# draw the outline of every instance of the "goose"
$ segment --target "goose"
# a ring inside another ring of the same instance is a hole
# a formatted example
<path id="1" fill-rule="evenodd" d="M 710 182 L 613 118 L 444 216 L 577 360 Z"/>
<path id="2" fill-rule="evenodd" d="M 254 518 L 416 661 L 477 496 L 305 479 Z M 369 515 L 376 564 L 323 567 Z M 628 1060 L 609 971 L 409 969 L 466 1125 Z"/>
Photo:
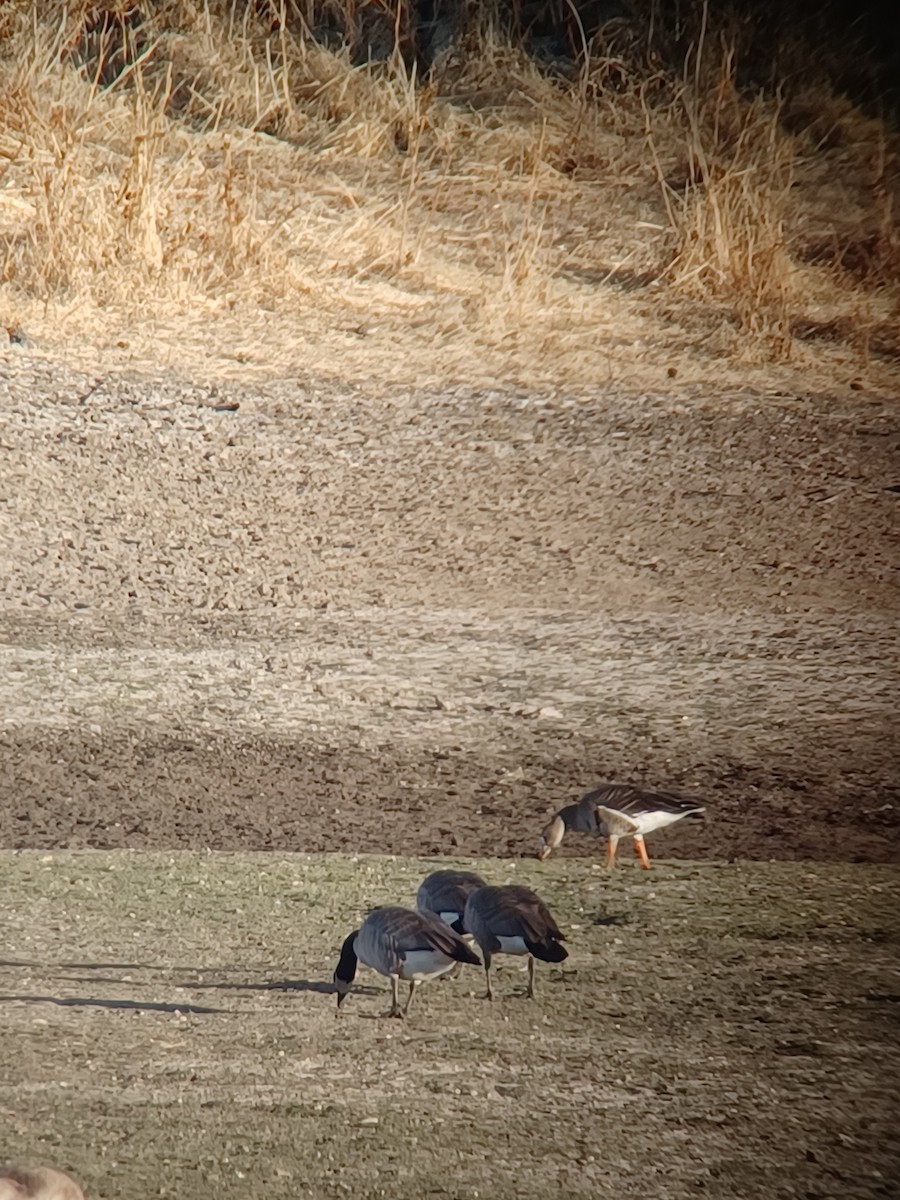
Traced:
<path id="1" fill-rule="evenodd" d="M 417 893 L 417 909 L 422 912 L 429 912 L 438 916 L 466 940 L 467 944 L 471 944 L 471 936 L 464 927 L 463 920 L 465 905 L 469 895 L 478 888 L 485 886 L 485 881 L 476 873 L 447 869 L 434 872 L 422 881 Z M 457 964 L 441 978 L 449 979 L 457 977 L 463 968 L 461 962 Z"/>
<path id="2" fill-rule="evenodd" d="M 0 1200 L 84 1200 L 83 1190 L 69 1175 L 55 1169 L 43 1167 L 9 1167 L 0 1169 Z"/>
<path id="3" fill-rule="evenodd" d="M 431 913 L 438 916 L 461 936 L 465 936 L 468 931 L 464 928 L 463 917 L 467 899 L 472 892 L 487 885 L 484 880 L 475 873 L 449 869 L 435 871 L 426 877 L 419 886 L 416 899 L 417 909 L 421 912 Z"/>
<path id="4" fill-rule="evenodd" d="M 654 792 L 625 783 L 605 783 L 583 796 L 577 804 L 560 810 L 544 830 L 539 858 L 544 859 L 559 845 L 566 830 L 590 832 L 591 809 L 597 832 L 607 838 L 606 867 L 614 867 L 619 838 L 631 836 L 634 840 L 635 852 L 643 868 L 651 869 L 644 840 L 646 834 L 687 817 L 700 818 L 705 810 L 703 806 L 692 800 L 684 799 L 667 792 Z"/>
<path id="5" fill-rule="evenodd" d="M 340 958 L 333 978 L 337 993 L 337 1005 L 339 1010 L 354 980 L 359 962 L 390 978 L 392 986 L 392 1006 L 387 1016 L 402 1018 L 409 1012 L 417 985 L 421 982 L 444 974 L 458 962 L 481 965 L 481 961 L 456 932 L 434 914 L 417 912 L 398 906 L 386 906 L 372 910 L 359 929 L 348 935 L 342 946 Z M 401 1009 L 399 1001 L 399 979 L 410 981 L 410 991 L 405 1007 Z"/>
<path id="6" fill-rule="evenodd" d="M 527 997 L 534 998 L 535 959 L 550 962 L 562 962 L 568 957 L 568 952 L 560 943 L 565 939 L 545 903 L 532 890 L 520 885 L 506 885 L 497 887 L 487 886 L 474 891 L 467 900 L 463 920 L 465 928 L 472 934 L 483 955 L 487 986 L 486 999 L 493 1000 L 490 970 L 493 954 L 529 955 Z"/>

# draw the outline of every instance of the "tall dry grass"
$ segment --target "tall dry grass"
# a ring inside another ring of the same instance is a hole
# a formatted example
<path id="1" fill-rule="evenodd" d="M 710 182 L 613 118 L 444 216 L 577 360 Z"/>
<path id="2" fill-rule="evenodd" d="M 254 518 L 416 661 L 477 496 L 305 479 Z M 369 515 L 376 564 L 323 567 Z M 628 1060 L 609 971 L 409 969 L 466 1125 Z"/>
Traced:
<path id="1" fill-rule="evenodd" d="M 794 266 L 788 245 L 787 224 L 796 153 L 792 138 L 781 128 L 778 98 L 758 95 L 746 100 L 737 92 L 733 51 L 722 53 L 717 79 L 702 87 L 699 75 L 683 83 L 669 108 L 648 116 L 648 134 L 675 246 L 664 273 L 678 291 L 698 299 L 727 306 L 733 314 L 749 351 L 763 349 L 777 357 L 791 353 L 791 304 L 794 294 Z M 654 143 L 661 128 L 666 142 L 682 143 L 683 175 L 678 179 L 664 177 Z"/>
<path id="2" fill-rule="evenodd" d="M 866 313 L 867 352 L 889 342 L 889 315 L 896 306 L 896 141 L 890 128 L 845 104 L 837 119 L 847 174 L 839 222 L 832 208 L 836 183 L 830 149 L 815 145 L 812 124 L 789 131 L 776 92 L 740 87 L 736 54 L 707 31 L 677 72 L 654 59 L 640 24 L 619 22 L 590 35 L 579 19 L 569 73 L 546 71 L 479 6 L 471 6 L 456 43 L 424 70 L 407 45 L 409 5 L 385 6 L 402 36 L 386 62 L 361 62 L 352 42 L 327 44 L 310 32 L 326 16 L 351 29 L 361 6 L 178 0 L 159 7 L 108 3 L 0 3 L 0 318 L 12 325 L 37 302 L 62 325 L 117 311 L 124 320 L 247 306 L 339 323 L 374 314 L 421 326 L 424 338 L 487 349 L 509 346 L 590 372 L 591 349 L 605 361 L 636 361 L 658 350 L 688 352 L 695 333 L 706 354 L 787 359 L 796 348 L 797 331 L 852 328 Z M 847 269 L 851 255 L 813 253 L 827 234 L 868 248 L 867 273 Z"/>

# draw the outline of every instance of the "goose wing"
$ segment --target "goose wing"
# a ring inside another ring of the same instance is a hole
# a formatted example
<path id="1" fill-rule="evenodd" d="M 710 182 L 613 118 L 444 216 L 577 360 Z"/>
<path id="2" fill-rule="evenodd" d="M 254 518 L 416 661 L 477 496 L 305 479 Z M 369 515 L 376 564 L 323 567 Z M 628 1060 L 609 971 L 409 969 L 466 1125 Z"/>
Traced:
<path id="1" fill-rule="evenodd" d="M 586 794 L 578 804 L 591 804 L 602 820 L 607 821 L 607 814 L 614 814 L 619 818 L 632 818 L 651 813 L 666 813 L 678 816 L 703 812 L 703 806 L 694 801 L 683 798 L 669 792 L 648 790 L 626 783 L 606 783 Z M 634 829 L 621 828 L 614 832 L 633 832 Z"/>
<path id="2" fill-rule="evenodd" d="M 555 941 L 565 939 L 549 909 L 542 899 L 529 889 L 513 884 L 510 890 L 522 924 L 522 935 L 526 941 L 538 942 L 549 938 Z"/>
<path id="3" fill-rule="evenodd" d="M 531 890 L 520 885 L 508 885 L 503 887 L 487 888 L 476 894 L 479 900 L 478 913 L 481 923 L 495 937 L 523 938 L 527 942 L 539 942 L 548 937 L 558 940 L 565 940 L 545 903 Z"/>
<path id="4" fill-rule="evenodd" d="M 485 886 L 484 880 L 474 873 L 454 870 L 441 870 L 431 874 L 420 884 L 417 894 L 417 906 L 420 911 L 430 912 L 439 915 L 445 912 L 463 913 L 468 896 L 474 891 Z"/>
<path id="5" fill-rule="evenodd" d="M 397 906 L 387 906 L 373 911 L 362 926 L 356 941 L 356 952 L 362 962 L 383 974 L 392 975 L 399 973 L 406 955 L 418 951 L 438 952 L 450 959 L 478 964 L 479 960 L 454 931 L 436 916 L 430 913 L 417 912 Z"/>

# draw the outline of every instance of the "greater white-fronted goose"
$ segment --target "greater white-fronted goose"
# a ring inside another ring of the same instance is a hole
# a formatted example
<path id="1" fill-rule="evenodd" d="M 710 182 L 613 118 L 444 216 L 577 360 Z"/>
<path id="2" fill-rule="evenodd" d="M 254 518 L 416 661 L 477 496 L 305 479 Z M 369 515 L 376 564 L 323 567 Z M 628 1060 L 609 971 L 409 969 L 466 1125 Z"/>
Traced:
<path id="1" fill-rule="evenodd" d="M 577 804 L 561 810 L 545 828 L 539 858 L 546 858 L 560 843 L 567 828 L 579 832 L 592 832 L 590 825 L 592 812 L 596 831 L 607 840 L 606 866 L 614 867 L 618 842 L 623 837 L 633 837 L 636 853 L 644 870 L 651 868 L 643 836 L 687 817 L 698 818 L 704 813 L 704 805 L 666 792 L 651 791 L 626 783 L 605 783 L 583 796 Z"/>
<path id="2" fill-rule="evenodd" d="M 457 933 L 438 917 L 397 906 L 385 906 L 371 912 L 358 930 L 353 931 L 344 941 L 334 977 L 338 1009 L 343 1004 L 356 974 L 358 961 L 392 980 L 392 1006 L 387 1016 L 402 1017 L 409 1011 L 417 985 L 421 982 L 444 974 L 458 962 L 480 965 L 480 960 Z M 402 1010 L 399 1001 L 399 982 L 402 978 L 410 983 L 409 997 Z"/>
<path id="3" fill-rule="evenodd" d="M 418 889 L 416 900 L 418 910 L 436 915 L 463 937 L 467 933 L 463 920 L 466 903 L 472 892 L 486 886 L 485 881 L 475 873 L 445 868 L 432 873 L 423 880 Z"/>
<path id="4" fill-rule="evenodd" d="M 562 962 L 568 957 L 568 952 L 560 943 L 565 939 L 545 903 L 532 890 L 520 885 L 488 886 L 473 892 L 467 900 L 463 919 L 465 928 L 472 934 L 483 954 L 487 988 L 486 999 L 493 1000 L 490 970 L 493 954 L 529 955 L 527 997 L 534 997 L 534 966 L 536 958 L 548 962 Z"/>

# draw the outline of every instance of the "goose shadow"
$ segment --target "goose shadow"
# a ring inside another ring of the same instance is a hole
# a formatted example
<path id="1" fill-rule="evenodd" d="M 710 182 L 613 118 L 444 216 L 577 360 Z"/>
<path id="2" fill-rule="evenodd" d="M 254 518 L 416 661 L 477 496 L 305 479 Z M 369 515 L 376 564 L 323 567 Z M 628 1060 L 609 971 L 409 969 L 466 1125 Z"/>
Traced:
<path id="1" fill-rule="evenodd" d="M 208 1015 L 226 1013 L 230 1010 L 185 1003 L 158 1002 L 96 997 L 59 997 L 40 995 L 18 994 L 1 994 L 0 1003 L 52 1004 L 62 1007 L 97 1007 L 110 1010 L 119 1010 Z"/>
<path id="2" fill-rule="evenodd" d="M 203 982 L 184 981 L 176 985 L 192 991 L 214 990 L 231 991 L 248 991 L 269 992 L 273 991 L 296 992 L 307 992 L 323 994 L 335 994 L 336 988 L 332 981 L 307 979 L 281 979 L 279 980 L 268 980 L 257 983 L 241 983 L 225 981 L 219 982 L 215 981 Z M 361 994 L 375 994 L 379 989 L 363 986 L 356 986 L 352 990 Z"/>
<path id="3" fill-rule="evenodd" d="M 164 986 L 195 992 L 207 990 L 222 991 L 247 991 L 252 992 L 287 991 L 331 993 L 335 986 L 329 981 L 303 979 L 262 981 L 258 983 L 217 981 L 202 982 L 188 979 L 183 979 L 175 982 L 167 981 Z M 108 976 L 65 976 L 66 983 L 108 984 L 135 987 L 137 981 Z"/>
<path id="4" fill-rule="evenodd" d="M 191 991 L 241 991 L 264 992 L 278 991 L 335 994 L 333 981 L 317 979 L 285 979 L 244 982 L 186 979 L 165 985 Z M 11 959 L 0 961 L 0 967 L 22 967 L 47 971 L 88 970 L 142 970 L 168 973 L 186 969 L 168 965 L 144 963 L 86 962 L 63 961 L 54 963 Z M 16 996 L 0 997 L 0 1002 L 10 999 L 41 1001 L 70 1005 L 78 1003 L 93 1004 L 111 1008 L 145 1008 L 149 1011 L 196 1012 L 224 1012 L 225 1010 L 174 1003 L 169 1005 L 131 1001 L 70 1000 L 64 998 Z M 130 987 L 136 986 L 136 980 L 104 975 L 66 977 L 66 982 L 92 984 L 104 983 Z M 379 994 L 380 988 L 357 984 L 351 989 L 354 994 L 369 995 Z M 193 967 L 203 973 L 205 969 Z"/>
<path id="5" fill-rule="evenodd" d="M 263 981 L 258 983 L 210 982 L 197 983 L 193 982 L 183 982 L 177 985 L 188 990 L 212 990 L 308 992 L 331 995 L 336 993 L 335 985 L 331 980 L 289 979 Z M 350 990 L 351 994 L 366 995 L 378 994 L 384 990 L 368 985 L 353 985 Z"/>
<path id="6" fill-rule="evenodd" d="M 67 961 L 50 963 L 31 960 L 0 959 L 0 968 L 19 967 L 46 969 L 53 968 L 91 970 L 103 969 L 108 970 L 151 970 L 162 969 L 148 963 L 109 962 L 71 962 Z"/>

